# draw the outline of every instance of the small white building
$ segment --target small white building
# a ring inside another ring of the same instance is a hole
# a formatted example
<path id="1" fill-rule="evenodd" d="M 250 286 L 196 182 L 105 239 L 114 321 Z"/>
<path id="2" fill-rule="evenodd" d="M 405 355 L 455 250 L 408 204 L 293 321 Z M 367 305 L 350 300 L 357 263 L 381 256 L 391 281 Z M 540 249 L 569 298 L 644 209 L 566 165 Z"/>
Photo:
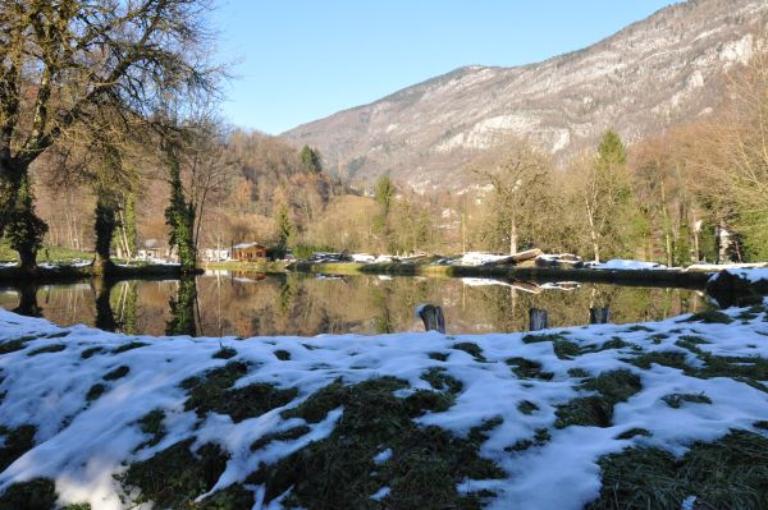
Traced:
<path id="1" fill-rule="evenodd" d="M 207 248 L 203 250 L 202 255 L 203 260 L 210 262 L 223 262 L 231 260 L 231 249 L 222 248 Z"/>

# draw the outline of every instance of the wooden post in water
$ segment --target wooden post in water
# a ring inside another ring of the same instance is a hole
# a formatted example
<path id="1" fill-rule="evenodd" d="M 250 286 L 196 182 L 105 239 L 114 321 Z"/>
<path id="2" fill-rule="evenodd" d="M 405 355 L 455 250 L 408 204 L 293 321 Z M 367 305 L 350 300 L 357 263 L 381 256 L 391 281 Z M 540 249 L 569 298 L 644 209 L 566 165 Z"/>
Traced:
<path id="1" fill-rule="evenodd" d="M 531 308 L 529 311 L 529 324 L 530 322 L 529 331 L 537 331 L 549 328 L 548 327 L 548 315 L 547 311 L 543 309 Z"/>
<path id="2" fill-rule="evenodd" d="M 609 322 L 610 318 L 610 310 L 608 306 L 604 307 L 596 307 L 590 308 L 590 324 L 605 324 Z"/>
<path id="3" fill-rule="evenodd" d="M 426 331 L 436 331 L 443 334 L 446 332 L 444 315 L 441 307 L 429 304 L 421 304 L 416 307 L 416 314 L 420 317 L 424 324 Z"/>

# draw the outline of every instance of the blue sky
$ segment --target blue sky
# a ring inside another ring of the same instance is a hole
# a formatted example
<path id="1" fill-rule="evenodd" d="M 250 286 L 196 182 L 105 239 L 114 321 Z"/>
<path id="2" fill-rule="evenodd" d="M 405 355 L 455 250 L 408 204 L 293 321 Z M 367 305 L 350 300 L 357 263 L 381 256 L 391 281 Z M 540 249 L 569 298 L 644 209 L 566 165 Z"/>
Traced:
<path id="1" fill-rule="evenodd" d="M 220 34 L 219 59 L 235 64 L 231 69 L 234 79 L 226 86 L 223 112 L 226 119 L 236 125 L 275 134 L 346 108 L 370 102 L 402 88 L 465 65 L 511 66 L 535 62 L 589 45 L 673 2 L 665 0 L 218 0 L 214 22 Z"/>

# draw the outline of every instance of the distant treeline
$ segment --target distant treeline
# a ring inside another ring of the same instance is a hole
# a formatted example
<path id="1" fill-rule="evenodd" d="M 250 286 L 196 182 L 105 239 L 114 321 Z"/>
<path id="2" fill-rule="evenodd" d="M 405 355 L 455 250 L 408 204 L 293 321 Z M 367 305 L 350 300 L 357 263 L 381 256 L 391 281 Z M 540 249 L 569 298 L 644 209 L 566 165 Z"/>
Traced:
<path id="1" fill-rule="evenodd" d="M 141 248 L 172 249 L 190 269 L 201 250 L 252 241 L 305 254 L 315 249 L 383 253 L 450 253 L 473 250 L 513 252 L 531 247 L 600 259 L 637 257 L 678 266 L 699 261 L 768 259 L 768 57 L 759 51 L 747 68 L 733 69 L 721 107 L 701 119 L 626 145 L 618 134 L 607 129 L 599 145 L 562 167 L 522 139 L 512 140 L 474 160 L 466 171 L 478 186 L 420 194 L 384 175 L 373 183 L 352 188 L 322 167 L 322 154 L 310 147 L 297 148 L 278 138 L 226 127 L 216 115 L 222 69 L 208 61 L 212 40 L 206 28 L 204 0 L 139 1 L 110 8 L 111 2 L 68 1 L 66 10 L 44 2 L 6 2 L 0 8 L 0 33 L 8 35 L 0 50 L 0 230 L 25 267 L 33 270 L 42 245 L 97 252 L 98 267 L 109 271 L 112 254 L 132 258 Z"/>

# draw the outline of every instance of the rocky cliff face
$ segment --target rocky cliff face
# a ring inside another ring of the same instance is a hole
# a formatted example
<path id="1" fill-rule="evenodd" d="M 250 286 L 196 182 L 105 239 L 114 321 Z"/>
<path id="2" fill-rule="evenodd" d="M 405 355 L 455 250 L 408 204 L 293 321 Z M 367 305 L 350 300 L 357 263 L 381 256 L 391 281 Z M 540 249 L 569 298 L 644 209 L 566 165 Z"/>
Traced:
<path id="1" fill-rule="evenodd" d="M 466 162 L 479 152 L 494 147 L 510 137 L 526 138 L 562 160 L 587 147 L 594 146 L 601 133 L 609 127 L 617 129 L 625 139 L 632 141 L 673 124 L 712 112 L 722 97 L 723 71 L 748 61 L 754 49 L 768 29 L 768 0 L 692 0 L 663 10 L 586 49 L 527 66 L 510 68 L 469 66 L 403 90 L 371 104 L 347 110 L 291 130 L 283 135 L 296 143 L 317 146 L 323 153 L 326 167 L 346 178 L 370 180 L 385 172 L 421 191 L 448 185 L 465 185 L 474 179 L 465 169 Z"/>

